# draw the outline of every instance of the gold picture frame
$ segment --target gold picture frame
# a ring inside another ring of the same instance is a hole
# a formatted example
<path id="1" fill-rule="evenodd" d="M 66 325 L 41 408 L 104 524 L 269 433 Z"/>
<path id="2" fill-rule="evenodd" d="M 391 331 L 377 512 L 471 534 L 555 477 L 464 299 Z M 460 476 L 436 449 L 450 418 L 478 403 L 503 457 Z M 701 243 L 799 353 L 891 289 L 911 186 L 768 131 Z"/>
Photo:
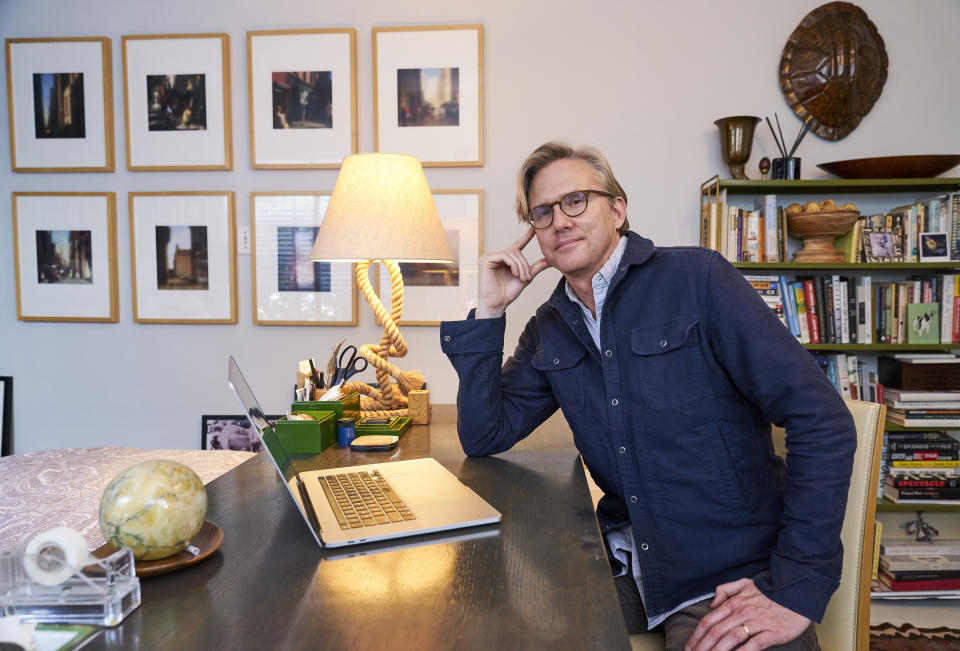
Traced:
<path id="1" fill-rule="evenodd" d="M 111 40 L 105 37 L 78 37 L 74 38 L 9 38 L 5 40 L 11 167 L 14 172 L 115 172 Z"/>
<path id="2" fill-rule="evenodd" d="M 247 32 L 247 56 L 250 163 L 252 169 L 338 169 L 344 157 L 358 151 L 357 111 L 356 30 L 352 28 L 329 29 L 265 30 Z"/>
<path id="3" fill-rule="evenodd" d="M 459 167 L 484 166 L 483 111 L 483 26 L 479 24 L 461 25 L 373 27 L 374 113 L 374 150 L 411 154 L 420 159 L 424 167 Z"/>
<path id="4" fill-rule="evenodd" d="M 131 284 L 133 300 L 133 320 L 138 323 L 159 323 L 228 324 L 237 323 L 237 258 L 235 196 L 232 191 L 183 191 L 179 192 L 132 192 L 128 194 L 131 258 Z"/>
<path id="5" fill-rule="evenodd" d="M 263 325 L 355 326 L 358 322 L 358 294 L 354 264 L 345 262 L 309 262 L 309 256 L 331 195 L 330 191 L 270 191 L 250 193 L 250 226 L 253 323 Z"/>
<path id="6" fill-rule="evenodd" d="M 20 321 L 118 322 L 118 297 L 116 195 L 111 192 L 13 192 L 12 197 L 12 215 L 17 317 Z"/>
<path id="7" fill-rule="evenodd" d="M 460 190 L 431 190 L 435 204 L 454 256 L 454 263 L 400 263 L 404 284 L 403 313 L 397 325 L 408 326 L 439 326 L 443 320 L 463 320 L 477 299 L 479 257 L 483 252 L 483 191 L 479 189 Z M 391 308 L 391 288 L 389 275 L 378 270 L 375 286 L 386 310 Z"/>
<path id="8" fill-rule="evenodd" d="M 233 169 L 233 158 L 229 35 L 205 33 L 201 34 L 128 35 L 121 37 L 127 167 L 128 171 L 196 171 Z"/>

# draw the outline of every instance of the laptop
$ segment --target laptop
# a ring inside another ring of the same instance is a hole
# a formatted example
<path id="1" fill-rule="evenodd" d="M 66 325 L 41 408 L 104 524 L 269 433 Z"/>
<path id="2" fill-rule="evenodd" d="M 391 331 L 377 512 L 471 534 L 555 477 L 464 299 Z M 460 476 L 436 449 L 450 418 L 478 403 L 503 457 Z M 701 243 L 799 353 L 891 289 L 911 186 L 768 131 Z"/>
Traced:
<path id="1" fill-rule="evenodd" d="M 286 454 L 235 360 L 229 357 L 228 383 L 242 404 L 245 414 L 260 435 L 267 453 L 317 542 L 324 547 L 332 548 L 500 522 L 501 514 L 434 459 L 426 458 L 322 470 L 298 472 Z"/>

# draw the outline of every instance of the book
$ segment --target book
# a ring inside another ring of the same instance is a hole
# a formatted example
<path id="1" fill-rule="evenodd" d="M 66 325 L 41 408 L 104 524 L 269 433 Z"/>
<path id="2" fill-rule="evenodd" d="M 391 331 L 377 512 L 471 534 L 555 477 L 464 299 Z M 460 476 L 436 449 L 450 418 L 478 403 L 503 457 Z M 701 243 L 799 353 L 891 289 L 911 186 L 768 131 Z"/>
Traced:
<path id="1" fill-rule="evenodd" d="M 906 317 L 906 344 L 935 344 L 940 342 L 939 306 L 935 303 L 911 303 L 907 306 Z"/>
<path id="2" fill-rule="evenodd" d="M 761 220 L 759 211 L 753 210 L 749 210 L 747 216 L 745 229 L 745 242 L 746 244 L 742 261 L 747 262 L 762 262 L 761 235 Z"/>
<path id="3" fill-rule="evenodd" d="M 872 344 L 874 340 L 874 334 L 872 326 L 873 322 L 872 279 L 869 275 L 858 278 L 861 290 L 858 294 L 858 303 L 862 303 L 863 307 L 862 326 L 862 334 L 858 339 L 859 343 L 868 344 Z M 860 318 L 860 309 L 858 304 L 858 318 Z"/>
<path id="4" fill-rule="evenodd" d="M 813 280 L 805 279 L 803 283 L 805 303 L 809 321 L 810 343 L 814 344 L 821 343 L 817 302 Z"/>
<path id="5" fill-rule="evenodd" d="M 780 262 L 779 245 L 777 199 L 775 194 L 768 194 L 761 197 L 756 197 L 754 201 L 754 209 L 760 212 L 763 220 L 764 230 L 763 239 L 762 260 L 768 262 Z"/>
<path id="6" fill-rule="evenodd" d="M 953 339 L 952 333 L 954 305 L 953 298 L 955 291 L 955 276 L 952 274 L 947 274 L 943 278 L 940 295 L 941 316 L 940 329 L 940 343 L 952 343 Z"/>
<path id="7" fill-rule="evenodd" d="M 798 282 L 793 282 L 791 286 L 793 290 L 800 334 L 800 342 L 806 344 L 811 343 L 810 330 L 809 326 L 810 320 L 806 306 L 805 292 L 802 283 Z"/>
<path id="8" fill-rule="evenodd" d="M 950 235 L 950 244 L 949 248 L 951 261 L 960 261 L 960 192 L 955 192 L 950 194 L 951 214 L 951 223 L 949 231 Z"/>
<path id="9" fill-rule="evenodd" d="M 931 450 L 926 449 L 920 450 L 899 451 L 890 449 L 889 454 L 889 461 L 906 461 L 910 460 L 917 461 L 933 461 L 956 460 L 960 459 L 960 453 L 956 450 L 935 449 Z"/>
<path id="10" fill-rule="evenodd" d="M 907 581 L 922 581 L 939 580 L 960 579 L 960 570 L 925 570 L 921 569 L 915 570 L 894 570 L 884 569 L 893 580 L 898 582 Z"/>
<path id="11" fill-rule="evenodd" d="M 885 399 L 897 400 L 906 402 L 927 401 L 943 401 L 960 400 L 960 390 L 947 390 L 949 391 L 937 390 L 926 391 L 920 390 L 904 390 L 899 388 L 887 386 L 885 389 Z"/>
<path id="12" fill-rule="evenodd" d="M 801 339 L 801 334 L 797 314 L 794 294 L 785 276 L 780 276 L 779 281 L 780 287 L 783 294 L 783 303 L 787 321 L 787 325 L 791 332 L 796 338 Z"/>
<path id="13" fill-rule="evenodd" d="M 936 553 L 929 553 L 925 554 L 893 555 L 880 555 L 879 566 L 891 573 L 908 571 L 915 572 L 960 571 L 960 555 L 948 555 Z"/>
<path id="14" fill-rule="evenodd" d="M 927 580 L 923 581 L 898 581 L 882 570 L 878 571 L 878 579 L 884 584 L 894 591 L 940 590 L 955 590 L 960 589 L 960 579 Z"/>
<path id="15" fill-rule="evenodd" d="M 920 490 L 898 489 L 886 484 L 884 487 L 884 496 L 895 503 L 902 504 L 927 504 L 931 503 L 944 504 L 960 504 L 960 491 L 950 492 L 950 488 L 945 491 L 930 491 Z"/>
<path id="16" fill-rule="evenodd" d="M 886 477 L 886 484 L 896 488 L 913 488 L 946 489 L 951 488 L 960 489 L 960 476 L 956 475 L 946 476 L 933 473 L 927 473 L 919 472 Z"/>
<path id="17" fill-rule="evenodd" d="M 881 556 L 881 552 L 882 530 L 883 526 L 881 520 L 875 520 L 873 553 L 872 560 L 872 569 L 871 578 L 875 580 L 878 578 L 879 561 Z"/>
<path id="18" fill-rule="evenodd" d="M 960 555 L 960 539 L 936 539 L 930 542 L 923 542 L 912 539 L 888 539 L 881 542 L 881 554 L 889 557 L 893 556 L 928 555 Z"/>

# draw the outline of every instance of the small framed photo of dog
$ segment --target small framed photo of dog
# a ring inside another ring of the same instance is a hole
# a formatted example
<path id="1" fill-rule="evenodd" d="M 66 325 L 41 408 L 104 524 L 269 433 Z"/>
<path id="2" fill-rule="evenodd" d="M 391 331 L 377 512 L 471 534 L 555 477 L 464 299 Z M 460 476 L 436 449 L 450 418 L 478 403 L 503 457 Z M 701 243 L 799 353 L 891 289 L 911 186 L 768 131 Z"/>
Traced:
<path id="1" fill-rule="evenodd" d="M 919 249 L 921 262 L 946 262 L 950 260 L 948 234 L 944 232 L 925 232 L 920 234 L 919 240 L 920 245 Z"/>
<path id="2" fill-rule="evenodd" d="M 907 344 L 936 344 L 940 342 L 939 307 L 937 303 L 912 303 L 907 305 Z"/>

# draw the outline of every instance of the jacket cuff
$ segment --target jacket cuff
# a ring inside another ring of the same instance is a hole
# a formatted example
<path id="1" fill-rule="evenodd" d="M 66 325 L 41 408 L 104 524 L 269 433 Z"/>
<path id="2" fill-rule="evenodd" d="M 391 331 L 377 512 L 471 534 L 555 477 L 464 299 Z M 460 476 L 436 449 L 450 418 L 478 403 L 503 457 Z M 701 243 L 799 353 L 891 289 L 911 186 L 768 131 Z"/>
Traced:
<path id="1" fill-rule="evenodd" d="M 788 559 L 774 552 L 771 559 L 769 572 L 754 578 L 756 587 L 771 600 L 818 623 L 822 620 L 827 604 L 840 583 L 812 570 L 808 567 Z"/>
<path id="2" fill-rule="evenodd" d="M 441 349 L 446 354 L 471 353 L 502 353 L 503 349 L 506 318 L 505 315 L 495 318 L 475 319 L 473 309 L 466 320 L 442 322 L 440 329 Z"/>

